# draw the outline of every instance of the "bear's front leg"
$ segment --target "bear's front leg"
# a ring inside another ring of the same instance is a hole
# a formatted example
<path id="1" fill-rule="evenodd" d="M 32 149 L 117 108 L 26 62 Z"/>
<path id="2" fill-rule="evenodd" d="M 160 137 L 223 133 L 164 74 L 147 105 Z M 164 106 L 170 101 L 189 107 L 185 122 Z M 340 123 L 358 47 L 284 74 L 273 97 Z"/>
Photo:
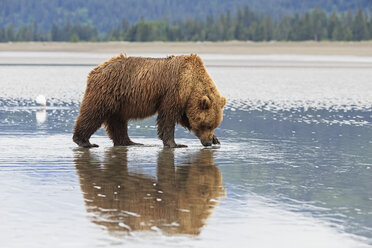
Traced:
<path id="1" fill-rule="evenodd" d="M 175 143 L 174 137 L 175 123 L 168 123 L 161 121 L 158 117 L 157 123 L 158 121 L 158 135 L 159 137 L 163 142 L 164 147 L 174 148 L 178 148 L 187 147 L 186 145 L 178 144 Z"/>
<path id="2" fill-rule="evenodd" d="M 174 132 L 175 126 L 170 127 L 170 126 L 163 128 L 163 133 L 162 137 L 158 136 L 162 139 L 164 147 L 175 148 L 180 148 L 187 147 L 187 145 L 180 144 L 176 144 L 174 138 Z"/>

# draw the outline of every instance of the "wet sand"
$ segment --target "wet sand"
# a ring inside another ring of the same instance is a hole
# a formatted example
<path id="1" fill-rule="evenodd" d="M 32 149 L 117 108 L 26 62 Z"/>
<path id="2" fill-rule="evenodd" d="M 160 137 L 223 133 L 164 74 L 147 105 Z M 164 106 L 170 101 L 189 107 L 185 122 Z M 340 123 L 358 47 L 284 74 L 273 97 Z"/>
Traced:
<path id="1" fill-rule="evenodd" d="M 131 56 L 164 57 L 170 55 L 174 55 L 196 53 L 200 55 L 207 67 L 264 67 L 299 68 L 309 67 L 318 68 L 345 68 L 354 67 L 371 69 L 372 65 L 372 42 L 264 42 L 260 43 L 231 41 L 233 42 L 148 42 L 144 43 L 118 42 L 84 43 L 35 42 L 25 43 L 0 43 L 0 66 L 26 65 L 43 66 L 96 66 L 111 57 L 116 56 L 121 53 Z"/>
<path id="2" fill-rule="evenodd" d="M 372 41 L 360 42 L 316 42 L 312 41 L 300 42 L 256 42 L 230 41 L 228 42 L 93 42 L 81 42 L 77 43 L 61 42 L 28 42 L 0 43 L 0 52 L 12 51 L 43 52 L 78 52 L 101 53 L 150 53 L 164 53 L 168 54 L 179 53 L 192 53 L 235 54 L 292 54 L 315 55 L 343 55 L 366 56 L 372 56 Z"/>

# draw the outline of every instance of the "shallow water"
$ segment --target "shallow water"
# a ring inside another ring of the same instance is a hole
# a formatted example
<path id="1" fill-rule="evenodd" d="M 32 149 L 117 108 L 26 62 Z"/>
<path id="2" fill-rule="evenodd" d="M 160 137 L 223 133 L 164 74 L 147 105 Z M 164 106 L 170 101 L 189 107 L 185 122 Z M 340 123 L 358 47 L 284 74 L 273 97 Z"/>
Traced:
<path id="1" fill-rule="evenodd" d="M 180 127 L 176 128 L 176 141 L 190 147 L 183 149 L 163 149 L 161 143 L 156 137 L 155 119 L 151 118 L 141 122 L 131 122 L 129 130 L 132 139 L 146 145 L 142 147 L 113 147 L 102 128 L 91 139 L 101 147 L 89 150 L 77 148 L 71 139 L 73 126 L 84 90 L 86 77 L 92 66 L 88 64 L 56 66 L 28 64 L 33 56 L 52 59 L 59 57 L 74 59 L 77 55 L 61 53 L 30 54 L 23 65 L 0 65 L 0 233 L 1 244 L 5 247 L 92 247 L 113 245 L 139 247 L 361 247 L 372 246 L 372 160 L 370 153 L 372 146 L 372 57 L 322 56 L 238 56 L 204 55 L 209 72 L 220 90 L 228 99 L 222 124 L 215 132 L 223 145 L 205 149 L 192 134 Z M 33 101 L 39 93 L 48 97 L 46 112 Z M 95 58 L 103 55 L 85 54 L 85 58 Z M 12 53 L 0 53 L 3 58 L 12 57 Z"/>

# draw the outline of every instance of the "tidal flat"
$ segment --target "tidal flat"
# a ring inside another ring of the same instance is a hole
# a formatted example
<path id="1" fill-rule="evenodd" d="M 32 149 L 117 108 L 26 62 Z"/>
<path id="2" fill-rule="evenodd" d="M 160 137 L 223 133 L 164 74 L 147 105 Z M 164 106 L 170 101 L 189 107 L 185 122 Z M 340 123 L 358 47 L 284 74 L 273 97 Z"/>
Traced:
<path id="1" fill-rule="evenodd" d="M 78 148 L 72 141 L 72 131 L 84 91 L 88 73 L 97 64 L 117 54 L 111 52 L 31 51 L 2 51 L 0 56 L 0 243 L 3 247 L 196 247 L 370 247 L 372 243 L 372 140 L 372 56 L 345 55 L 253 54 L 201 53 L 200 55 L 219 90 L 228 100 L 224 113 L 224 120 L 215 132 L 222 145 L 204 149 L 196 137 L 181 127 L 176 128 L 176 142 L 187 144 L 189 148 L 165 149 L 156 137 L 156 117 L 130 123 L 129 134 L 133 141 L 143 143 L 144 146 L 114 147 L 102 127 L 91 139 L 100 148 L 88 149 Z M 126 55 L 161 57 L 169 54 L 137 51 Z M 46 109 L 34 101 L 40 93 L 47 97 Z"/>

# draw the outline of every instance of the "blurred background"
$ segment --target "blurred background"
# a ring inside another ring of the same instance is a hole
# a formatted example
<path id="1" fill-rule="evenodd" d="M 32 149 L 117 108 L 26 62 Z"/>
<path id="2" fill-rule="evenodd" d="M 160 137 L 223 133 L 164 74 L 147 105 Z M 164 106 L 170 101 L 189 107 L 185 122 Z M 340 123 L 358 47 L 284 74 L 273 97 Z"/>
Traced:
<path id="1" fill-rule="evenodd" d="M 358 41 L 372 39 L 372 5 L 370 0 L 308 0 L 304 1 L 288 0 L 267 0 L 263 1 L 249 0 L 206 0 L 202 1 L 194 0 L 185 1 L 179 0 L 109 0 L 105 1 L 97 0 L 86 1 L 82 0 L 0 0 L 0 42 L 17 41 L 160 41 L 216 41 L 239 40 L 268 41 L 273 40 L 289 41 L 318 40 Z"/>

